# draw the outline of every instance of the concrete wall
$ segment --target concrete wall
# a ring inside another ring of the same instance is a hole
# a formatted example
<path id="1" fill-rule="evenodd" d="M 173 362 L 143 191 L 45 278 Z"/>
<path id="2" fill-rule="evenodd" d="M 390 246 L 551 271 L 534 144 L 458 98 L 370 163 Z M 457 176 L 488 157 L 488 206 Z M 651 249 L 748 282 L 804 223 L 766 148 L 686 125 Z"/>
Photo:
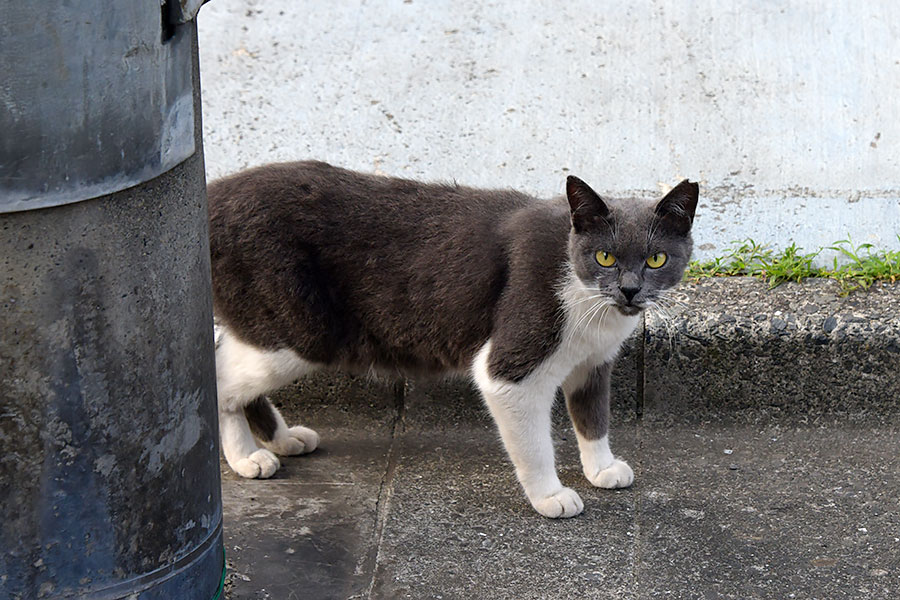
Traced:
<path id="1" fill-rule="evenodd" d="M 747 238 L 783 246 L 793 241 L 807 248 L 824 246 L 847 236 L 885 248 L 900 248 L 900 100 L 900 4 L 892 2 L 685 2 L 534 2 L 393 0 L 380 2 L 273 0 L 215 0 L 199 15 L 208 175 L 212 178 L 258 163 L 314 157 L 352 168 L 424 179 L 453 179 L 471 185 L 513 187 L 544 196 L 562 193 L 566 174 L 577 174 L 606 194 L 655 193 L 685 177 L 701 180 L 703 197 L 696 226 L 697 258 L 720 254 L 733 240 Z"/>

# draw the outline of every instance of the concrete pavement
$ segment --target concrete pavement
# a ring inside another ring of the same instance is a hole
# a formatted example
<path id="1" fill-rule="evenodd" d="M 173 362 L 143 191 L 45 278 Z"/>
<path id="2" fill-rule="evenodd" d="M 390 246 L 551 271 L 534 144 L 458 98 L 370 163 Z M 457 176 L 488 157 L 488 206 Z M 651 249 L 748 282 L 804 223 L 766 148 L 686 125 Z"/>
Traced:
<path id="1" fill-rule="evenodd" d="M 487 412 L 467 382 L 376 382 L 324 374 L 279 393 L 275 398 L 289 420 L 318 429 L 323 445 L 311 455 L 286 459 L 273 481 L 241 480 L 224 468 L 223 479 L 230 599 L 409 598 L 551 599 L 556 598 L 725 598 L 894 599 L 900 587 L 900 419 L 896 317 L 900 286 L 889 286 L 841 299 L 827 282 L 767 290 L 758 280 L 732 279 L 684 285 L 683 296 L 691 310 L 672 315 L 666 326 L 651 315 L 623 358 L 614 381 L 613 450 L 632 464 L 637 477 L 632 489 L 612 491 L 594 489 L 582 476 L 573 433 L 561 404 L 554 411 L 557 460 L 563 482 L 580 492 L 586 511 L 574 520 L 554 521 L 537 516 L 522 495 Z"/>
<path id="2" fill-rule="evenodd" d="M 614 491 L 593 489 L 581 475 L 573 434 L 560 418 L 555 431 L 562 481 L 577 490 L 585 501 L 585 513 L 571 520 L 547 520 L 534 513 L 521 493 L 495 433 L 481 405 L 452 387 L 437 392 L 450 406 L 433 404 L 434 388 L 412 388 L 399 407 L 389 392 L 375 401 L 358 381 L 340 387 L 362 393 L 337 397 L 293 390 L 281 396 L 287 414 L 319 429 L 324 443 L 313 455 L 287 459 L 274 481 L 239 480 L 225 469 L 223 477 L 230 599 L 414 598 L 546 599 L 565 598 L 865 598 L 894 599 L 900 584 L 900 486 L 896 427 L 833 424 L 827 427 L 761 425 L 613 423 L 614 449 L 635 467 L 636 483 L 631 489 Z"/>

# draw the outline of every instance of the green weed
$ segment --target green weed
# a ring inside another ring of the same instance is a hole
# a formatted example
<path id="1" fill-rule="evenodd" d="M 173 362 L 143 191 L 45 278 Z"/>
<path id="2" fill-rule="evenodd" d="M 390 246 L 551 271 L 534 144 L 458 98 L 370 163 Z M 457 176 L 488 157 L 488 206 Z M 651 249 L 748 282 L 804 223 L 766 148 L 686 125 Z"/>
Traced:
<path id="1" fill-rule="evenodd" d="M 840 282 L 842 296 L 857 290 L 867 288 L 877 281 L 889 281 L 893 283 L 900 281 L 900 251 L 876 251 L 871 244 L 855 245 L 849 237 L 828 247 L 845 257 L 845 261 L 834 259 L 832 268 L 814 267 L 813 262 L 822 250 L 806 253 L 794 244 L 779 252 L 749 239 L 738 243 L 723 256 L 707 261 L 692 261 L 685 274 L 687 279 L 696 279 L 709 277 L 752 276 L 763 279 L 773 288 L 787 281 L 800 282 L 808 278 L 829 278 Z"/>

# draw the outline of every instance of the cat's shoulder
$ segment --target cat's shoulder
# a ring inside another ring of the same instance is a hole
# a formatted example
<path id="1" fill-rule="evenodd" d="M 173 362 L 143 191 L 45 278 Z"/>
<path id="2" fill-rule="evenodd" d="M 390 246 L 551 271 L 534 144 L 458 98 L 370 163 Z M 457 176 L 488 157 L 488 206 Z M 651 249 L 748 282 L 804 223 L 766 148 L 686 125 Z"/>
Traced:
<path id="1" fill-rule="evenodd" d="M 513 247 L 521 251 L 527 248 L 543 253 L 551 252 L 553 255 L 566 250 L 570 227 L 570 215 L 565 198 L 558 197 L 547 200 L 534 200 L 513 213 L 509 217 L 503 225 L 504 236 L 508 239 Z"/>

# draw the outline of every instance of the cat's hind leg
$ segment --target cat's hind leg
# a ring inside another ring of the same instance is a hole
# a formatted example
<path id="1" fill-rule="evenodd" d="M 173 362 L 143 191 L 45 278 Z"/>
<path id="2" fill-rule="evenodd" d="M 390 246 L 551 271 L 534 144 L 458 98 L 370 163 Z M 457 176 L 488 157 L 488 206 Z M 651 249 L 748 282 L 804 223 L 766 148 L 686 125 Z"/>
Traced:
<path id="1" fill-rule="evenodd" d="M 278 412 L 263 395 L 284 386 L 313 370 L 315 366 L 289 349 L 265 350 L 243 342 L 224 326 L 217 332 L 216 355 L 217 387 L 220 433 L 223 453 L 230 467 L 239 475 L 249 478 L 269 478 L 281 466 L 273 451 L 285 454 L 294 454 L 313 450 L 318 445 L 318 436 L 314 431 L 300 427 L 288 428 Z M 255 429 L 261 440 L 269 448 L 260 448 L 254 436 Z"/>
<path id="2" fill-rule="evenodd" d="M 614 457 L 609 447 L 609 426 L 610 380 L 613 363 L 611 362 L 597 366 L 589 362 L 576 367 L 564 382 L 562 386 L 567 406 L 577 438 L 583 470 L 587 479 L 595 486 L 608 489 L 628 487 L 633 483 L 634 473 L 627 463 Z"/>
<path id="3" fill-rule="evenodd" d="M 252 433 L 266 448 L 279 455 L 297 455 L 312 452 L 318 446 L 319 436 L 314 430 L 301 426 L 288 427 L 281 414 L 268 398 L 261 396 L 244 407 L 244 413 L 248 421 Z"/>

